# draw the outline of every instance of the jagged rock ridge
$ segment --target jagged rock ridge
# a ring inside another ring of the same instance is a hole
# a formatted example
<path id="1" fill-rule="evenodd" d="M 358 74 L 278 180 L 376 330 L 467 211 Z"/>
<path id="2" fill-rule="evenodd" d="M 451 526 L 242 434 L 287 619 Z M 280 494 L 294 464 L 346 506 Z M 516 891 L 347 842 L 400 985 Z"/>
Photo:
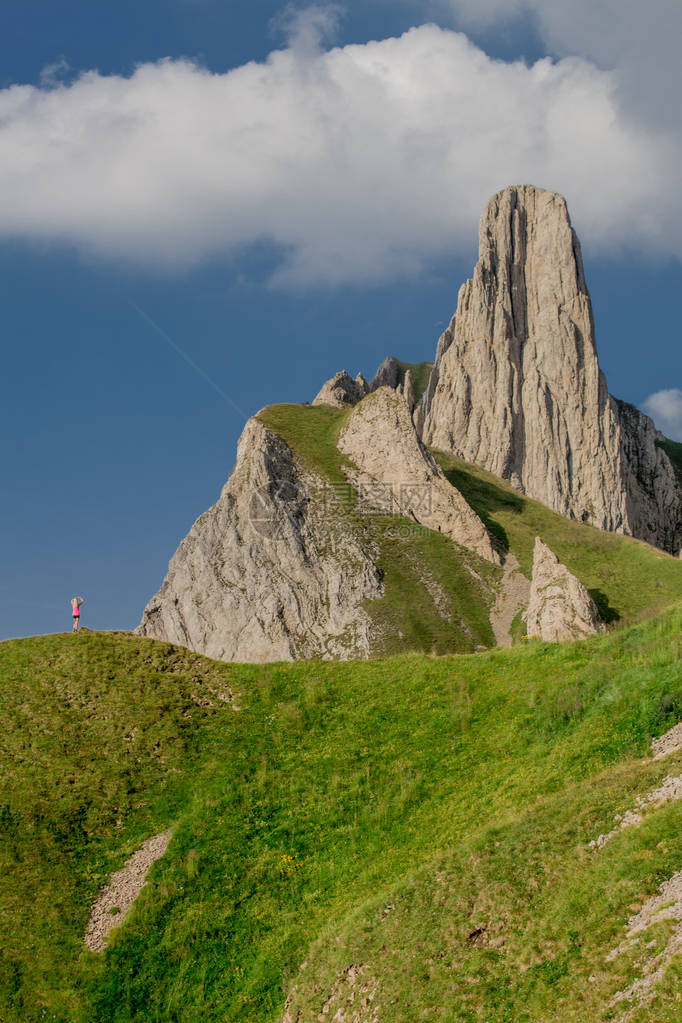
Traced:
<path id="1" fill-rule="evenodd" d="M 328 405 L 335 408 L 344 408 L 357 404 L 369 391 L 369 386 L 361 373 L 354 380 L 344 369 L 329 380 L 325 382 L 313 401 L 312 405 Z"/>
<path id="2" fill-rule="evenodd" d="M 611 397 L 598 363 L 590 298 L 585 281 L 580 248 L 562 196 L 531 186 L 507 187 L 489 201 L 481 219 L 479 236 L 480 256 L 472 277 L 460 290 L 456 315 L 440 340 L 430 382 L 414 415 L 427 445 L 452 452 L 511 482 L 513 486 L 563 515 L 590 522 L 603 529 L 631 534 L 676 554 L 682 540 L 682 500 L 673 467 L 658 442 L 662 439 L 647 416 Z"/>

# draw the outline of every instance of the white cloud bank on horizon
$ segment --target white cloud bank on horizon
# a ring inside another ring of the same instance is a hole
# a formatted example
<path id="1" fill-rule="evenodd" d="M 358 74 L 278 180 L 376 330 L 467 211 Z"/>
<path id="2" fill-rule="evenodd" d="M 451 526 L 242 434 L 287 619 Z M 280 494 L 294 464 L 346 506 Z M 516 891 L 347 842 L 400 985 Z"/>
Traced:
<path id="1" fill-rule="evenodd" d="M 326 27 L 319 6 L 299 18 L 289 48 L 220 75 L 185 60 L 166 60 L 139 66 L 129 78 L 88 71 L 69 85 L 13 86 L 0 91 L 0 237 L 70 243 L 90 253 L 178 269 L 262 239 L 280 245 L 283 255 L 276 282 L 285 285 L 374 281 L 417 270 L 428 260 L 445 252 L 470 251 L 481 209 L 490 194 L 511 183 L 534 183 L 566 194 L 577 231 L 590 248 L 611 251 L 629 247 L 682 258 L 682 205 L 679 196 L 680 137 L 651 129 L 626 114 L 617 96 L 618 76 L 579 58 L 509 63 L 492 60 L 460 33 L 426 24 L 397 38 L 321 51 L 315 34 Z"/>
<path id="2" fill-rule="evenodd" d="M 676 388 L 660 390 L 649 396 L 642 404 L 642 408 L 654 421 L 658 429 L 666 436 L 673 440 L 682 441 L 682 390 Z"/>

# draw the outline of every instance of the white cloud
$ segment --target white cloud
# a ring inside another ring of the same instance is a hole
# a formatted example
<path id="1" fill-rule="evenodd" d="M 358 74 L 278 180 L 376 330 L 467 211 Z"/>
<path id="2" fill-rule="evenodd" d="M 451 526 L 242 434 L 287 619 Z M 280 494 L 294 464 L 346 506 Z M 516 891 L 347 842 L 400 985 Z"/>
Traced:
<path id="1" fill-rule="evenodd" d="M 311 56 L 319 52 L 324 41 L 335 41 L 344 11 L 343 7 L 335 3 L 315 4 L 303 8 L 290 4 L 285 7 L 281 14 L 273 19 L 271 27 L 282 32 L 287 40 L 289 48 L 303 55 Z"/>
<path id="2" fill-rule="evenodd" d="M 431 0 L 434 12 L 450 8 L 457 24 L 463 27 L 489 28 L 527 14 L 532 15 L 540 36 L 550 51 L 557 56 L 578 55 L 595 62 L 600 68 L 616 69 L 619 94 L 625 111 L 666 128 L 679 128 L 679 95 L 682 84 L 682 64 L 679 59 L 679 41 L 682 36 L 682 6 L 678 0 L 577 0 Z"/>
<path id="3" fill-rule="evenodd" d="M 320 36 L 334 30 L 336 12 L 317 7 L 292 21 L 289 48 L 221 75 L 188 62 L 167 60 L 141 66 L 128 78 L 89 72 L 67 85 L 13 86 L 0 92 L 0 236 L 71 243 L 86 251 L 175 269 L 264 238 L 280 246 L 284 256 L 277 280 L 283 284 L 361 282 L 412 271 L 445 251 L 469 250 L 482 206 L 490 194 L 509 183 L 532 182 L 566 194 L 578 232 L 593 247 L 637 246 L 682 256 L 682 215 L 677 178 L 680 156 L 676 140 L 627 119 L 619 105 L 617 76 L 580 59 L 542 60 L 533 66 L 492 60 L 462 34 L 427 24 L 398 38 L 321 51 Z"/>
<path id="4" fill-rule="evenodd" d="M 72 68 L 63 56 L 60 59 L 43 67 L 39 77 L 40 85 L 44 88 L 49 88 L 59 84 Z"/>
<path id="5" fill-rule="evenodd" d="M 675 388 L 660 390 L 648 397 L 642 404 L 642 408 L 654 421 L 659 430 L 665 435 L 676 441 L 682 441 L 682 390 Z"/>

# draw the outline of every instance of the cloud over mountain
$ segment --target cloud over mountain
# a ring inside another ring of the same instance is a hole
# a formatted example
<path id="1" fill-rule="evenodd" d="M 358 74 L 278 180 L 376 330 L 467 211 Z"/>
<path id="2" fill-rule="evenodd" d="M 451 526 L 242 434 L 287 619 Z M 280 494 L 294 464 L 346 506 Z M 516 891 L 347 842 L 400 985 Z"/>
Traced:
<path id="1" fill-rule="evenodd" d="M 15 85 L 0 91 L 0 237 L 70 243 L 87 252 L 175 269 L 262 240 L 274 243 L 283 253 L 276 281 L 284 285 L 372 281 L 413 271 L 444 251 L 472 250 L 478 213 L 489 194 L 512 182 L 532 182 L 566 193 L 581 237 L 593 248 L 637 247 L 682 256 L 682 219 L 676 181 L 680 140 L 624 111 L 619 75 L 580 58 L 542 59 L 532 66 L 493 60 L 458 32 L 427 24 L 395 38 L 323 51 L 318 38 L 335 20 L 316 7 L 308 19 L 299 16 L 287 48 L 221 75 L 182 59 L 140 65 L 129 77 L 86 72 L 69 84 Z"/>
<path id="2" fill-rule="evenodd" d="M 674 388 L 659 391 L 649 396 L 642 404 L 642 408 L 654 421 L 656 425 L 665 435 L 674 440 L 682 441 L 682 390 Z"/>

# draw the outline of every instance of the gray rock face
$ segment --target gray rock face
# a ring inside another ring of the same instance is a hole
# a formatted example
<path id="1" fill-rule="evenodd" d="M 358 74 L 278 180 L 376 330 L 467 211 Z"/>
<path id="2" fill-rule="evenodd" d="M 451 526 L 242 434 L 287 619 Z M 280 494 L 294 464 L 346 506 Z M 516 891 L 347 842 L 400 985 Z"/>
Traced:
<path id="1" fill-rule="evenodd" d="M 472 278 L 461 287 L 456 315 L 441 339 L 430 383 L 415 412 L 415 421 L 428 445 L 452 452 L 511 482 L 516 488 L 568 517 L 590 522 L 603 529 L 631 534 L 676 553 L 682 541 L 682 500 L 670 459 L 656 444 L 656 432 L 649 418 L 610 397 L 597 359 L 591 306 L 579 246 L 562 196 L 531 186 L 507 187 L 490 200 L 482 216 L 479 237 L 480 255 Z"/>
<path id="2" fill-rule="evenodd" d="M 626 497 L 627 517 L 632 535 L 645 540 L 669 552 L 682 556 L 682 495 L 676 475 L 669 458 L 660 445 L 665 439 L 656 428 L 651 419 L 633 406 L 617 399 L 612 400 L 617 411 L 620 428 L 620 447 Z"/>
<path id="3" fill-rule="evenodd" d="M 438 342 L 436 356 L 427 386 L 413 413 L 413 418 L 418 434 L 422 437 L 425 432 L 425 422 L 428 417 L 438 385 L 440 376 L 440 367 L 445 353 L 452 342 L 454 333 L 453 329 L 454 317 L 449 328 L 442 334 Z"/>
<path id="4" fill-rule="evenodd" d="M 146 607 L 137 634 L 179 644 L 217 659 L 247 663 L 320 657 L 341 659 L 367 656 L 370 648 L 370 621 L 362 602 L 382 595 L 382 584 L 369 547 L 330 516 L 326 503 L 315 498 L 325 482 L 298 465 L 285 442 L 256 419 L 250 419 L 240 440 L 236 465 L 217 503 L 199 518 L 175 553 L 162 586 Z"/>
<path id="5" fill-rule="evenodd" d="M 391 356 L 387 356 L 383 361 L 378 368 L 375 375 L 372 379 L 369 386 L 370 391 L 374 391 L 381 387 L 389 387 L 395 390 L 402 382 L 402 372 L 398 360 Z"/>
<path id="6" fill-rule="evenodd" d="M 602 631 L 603 625 L 593 600 L 585 587 L 558 559 L 546 544 L 538 537 L 535 541 L 533 569 L 529 603 L 525 616 L 528 636 L 537 636 L 547 641 L 580 639 Z"/>
<path id="7" fill-rule="evenodd" d="M 413 371 L 409 364 L 401 363 L 390 355 L 380 365 L 368 388 L 371 393 L 382 387 L 389 387 L 403 396 L 411 413 L 415 409 L 416 395 Z"/>
<path id="8" fill-rule="evenodd" d="M 372 492 L 371 482 L 383 484 L 378 493 L 381 501 L 388 502 L 387 510 L 410 518 L 449 537 L 458 544 L 497 564 L 500 558 L 483 523 L 459 492 L 448 481 L 440 468 L 418 439 L 407 403 L 402 395 L 388 387 L 382 387 L 366 397 L 353 410 L 339 437 L 338 449 L 350 458 L 359 471 L 348 470 L 349 478 L 360 491 Z"/>
<path id="9" fill-rule="evenodd" d="M 314 405 L 327 405 L 337 408 L 345 408 L 356 404 L 368 393 L 369 387 L 364 377 L 360 373 L 354 380 L 345 370 L 338 373 L 324 384 L 312 403 Z"/>

